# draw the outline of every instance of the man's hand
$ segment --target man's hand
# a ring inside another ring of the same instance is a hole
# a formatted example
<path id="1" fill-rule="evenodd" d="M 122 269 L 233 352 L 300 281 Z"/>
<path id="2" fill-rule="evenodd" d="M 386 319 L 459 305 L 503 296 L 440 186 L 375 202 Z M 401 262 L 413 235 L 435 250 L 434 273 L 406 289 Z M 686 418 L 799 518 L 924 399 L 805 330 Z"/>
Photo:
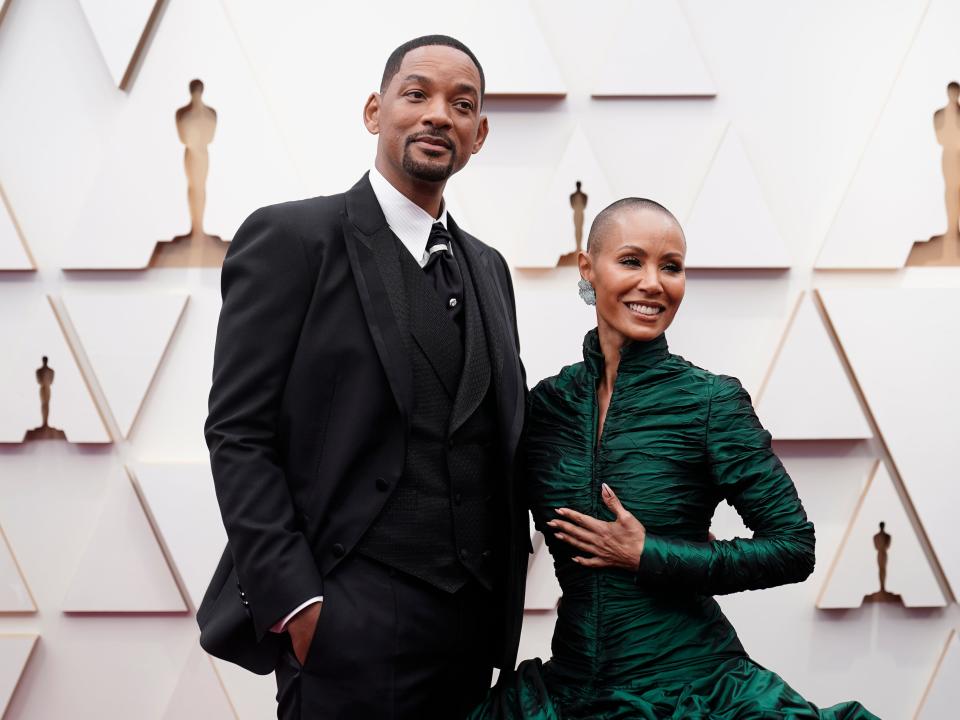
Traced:
<path id="1" fill-rule="evenodd" d="M 646 535 L 644 525 L 625 509 L 611 489 L 604 482 L 602 493 L 604 504 L 617 516 L 614 522 L 603 521 L 563 507 L 555 511 L 563 518 L 550 521 L 546 524 L 555 529 L 557 538 L 593 556 L 588 558 L 579 556 L 572 558 L 576 563 L 589 567 L 618 567 L 633 571 L 638 569 Z"/>
<path id="2" fill-rule="evenodd" d="M 301 666 L 305 664 L 321 610 L 323 601 L 318 601 L 308 606 L 302 610 L 290 620 L 287 626 L 287 631 L 291 638 L 294 654 Z"/>

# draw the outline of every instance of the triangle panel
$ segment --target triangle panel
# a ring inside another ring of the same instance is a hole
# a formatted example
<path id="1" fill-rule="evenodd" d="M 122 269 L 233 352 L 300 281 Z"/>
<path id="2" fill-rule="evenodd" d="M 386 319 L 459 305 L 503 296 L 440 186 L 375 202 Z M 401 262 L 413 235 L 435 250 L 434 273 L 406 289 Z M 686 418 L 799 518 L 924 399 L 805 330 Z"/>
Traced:
<path id="1" fill-rule="evenodd" d="M 960 353 L 960 326 L 955 313 L 960 304 L 960 288 L 903 288 L 888 288 L 819 290 L 824 306 L 864 397 L 950 586 L 960 589 L 960 554 L 956 553 L 956 508 L 960 507 L 960 484 L 945 479 L 960 477 L 960 446 L 956 441 L 956 428 L 960 427 L 960 383 L 956 383 L 956 363 Z"/>
<path id="2" fill-rule="evenodd" d="M 888 472 L 883 464 L 879 464 L 864 490 L 845 537 L 838 550 L 829 574 L 816 606 L 823 609 L 858 608 L 866 598 L 881 590 L 880 579 L 881 552 L 886 555 L 885 590 L 900 596 L 905 607 L 945 607 L 947 601 Z"/>
<path id="3" fill-rule="evenodd" d="M 37 269 L 30 255 L 5 194 L 0 186 L 0 271 L 9 270 L 23 271 Z"/>
<path id="4" fill-rule="evenodd" d="M 77 569 L 62 606 L 66 613 L 164 613 L 185 612 L 187 608 L 131 483 L 126 477 L 120 476 L 111 479 L 98 521 L 86 548 L 81 556 Z"/>
<path id="5" fill-rule="evenodd" d="M 6 634 L 0 636 L 0 717 L 3 717 L 15 692 L 38 639 L 38 635 L 28 634 Z"/>
<path id="6" fill-rule="evenodd" d="M 4 352 L 0 354 L 0 386 L 4 400 L 4 410 L 0 415 L 0 443 L 19 443 L 30 437 L 44 436 L 43 407 L 48 407 L 47 426 L 50 435 L 76 443 L 110 443 L 111 439 L 63 333 L 50 303 L 30 292 L 12 286 L 0 288 L 0 304 L 5 310 L 0 316 L 0 332 L 5 340 Z"/>
<path id="7" fill-rule="evenodd" d="M 137 464 L 131 468 L 138 492 L 147 513 L 192 607 L 198 608 L 227 540 L 223 527 L 209 465 L 205 463 L 163 463 L 159 464 Z"/>
<path id="8" fill-rule="evenodd" d="M 942 163 L 943 149 L 938 143 L 934 127 L 934 113 L 947 104 L 947 84 L 957 79 L 956 69 L 960 64 L 960 49 L 954 29 L 960 24 L 960 4 L 947 0 L 931 0 L 876 127 L 826 237 L 816 265 L 819 269 L 889 269 L 903 267 L 915 241 L 925 241 L 946 231 L 946 218 Z"/>
<path id="9" fill-rule="evenodd" d="M 619 35 L 612 44 L 592 91 L 593 97 L 714 97 L 717 93 L 714 82 L 704 62 L 683 11 L 675 0 L 632 0 L 627 16 L 620 25 Z"/>
<path id="10" fill-rule="evenodd" d="M 692 268 L 790 268 L 790 259 L 782 237 L 763 197 L 762 189 L 738 135 L 731 127 L 726 132 L 704 181 L 685 226 L 688 248 L 686 266 Z"/>
<path id="11" fill-rule="evenodd" d="M 184 293 L 127 294 L 121 297 L 116 293 L 69 293 L 64 295 L 63 302 L 113 414 L 124 436 L 128 436 L 185 307 L 189 296 Z"/>
<path id="12" fill-rule="evenodd" d="M 148 31 L 148 24 L 156 6 L 165 0 L 129 0 L 119 3 L 108 0 L 78 0 L 87 19 L 110 73 L 118 87 L 122 87 L 129 70 L 135 63 L 137 51 L 141 42 L 141 37 Z"/>
<path id="13" fill-rule="evenodd" d="M 758 404 L 758 415 L 776 440 L 866 439 L 872 436 L 871 430 L 862 412 L 858 398 L 847 377 L 846 372 L 811 296 L 805 295 L 801 300 Z"/>
<path id="14" fill-rule="evenodd" d="M 956 630 L 952 630 L 935 669 L 916 715 L 916 720 L 939 720 L 954 716 L 960 706 L 960 638 Z"/>
<path id="15" fill-rule="evenodd" d="M 526 243 L 517 262 L 520 267 L 534 268 L 555 268 L 561 256 L 577 251 L 572 196 L 578 192 L 586 194 L 586 204 L 583 210 L 582 238 L 581 247 L 585 248 L 589 229 L 595 215 L 615 199 L 607 178 L 583 130 L 578 126 L 574 130 L 544 192 L 529 217 L 530 221 L 526 235 Z"/>
<path id="16" fill-rule="evenodd" d="M 185 718 L 204 718 L 204 720 L 236 720 L 237 715 L 226 694 L 222 683 L 215 669 L 211 659 L 197 644 L 190 652 L 177 684 L 162 717 L 163 720 L 181 720 Z"/>
<path id="17" fill-rule="evenodd" d="M 305 196 L 296 173 L 258 85 L 219 2 L 215 0 L 168 0 L 134 84 L 117 116 L 112 148 L 100 167 L 82 207 L 72 236 L 64 246 L 61 265 L 69 269 L 138 269 L 147 267 L 158 241 L 168 241 L 191 231 L 184 146 L 178 135 L 176 113 L 193 102 L 189 87 L 196 78 L 204 84 L 198 100 L 216 112 L 216 121 L 193 144 L 199 149 L 190 156 L 201 172 L 206 164 L 205 208 L 201 224 L 204 232 L 229 241 L 245 217 L 258 207 Z"/>
<path id="18" fill-rule="evenodd" d="M 33 613 L 37 610 L 35 602 L 3 529 L 0 526 L 0 614 L 7 614 Z"/>

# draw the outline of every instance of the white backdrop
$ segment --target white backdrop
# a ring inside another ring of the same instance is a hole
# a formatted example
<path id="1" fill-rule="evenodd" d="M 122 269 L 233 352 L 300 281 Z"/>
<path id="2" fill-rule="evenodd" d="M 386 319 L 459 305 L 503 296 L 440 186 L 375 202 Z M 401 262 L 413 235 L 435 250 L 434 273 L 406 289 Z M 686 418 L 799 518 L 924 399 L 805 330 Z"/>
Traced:
<path id="1" fill-rule="evenodd" d="M 0 261 L 19 268 L 32 256 L 37 271 L 0 271 L 0 410 L 8 426 L 14 406 L 24 430 L 40 423 L 33 372 L 48 333 L 61 327 L 53 395 L 80 438 L 112 437 L 113 443 L 80 445 L 54 441 L 0 444 L 0 524 L 15 560 L 10 562 L 0 536 L 0 717 L 16 720 L 71 718 L 265 718 L 273 712 L 273 682 L 198 656 L 192 613 L 222 529 L 211 521 L 202 432 L 219 300 L 217 269 L 95 269 L 142 266 L 153 244 L 190 227 L 173 112 L 189 100 L 186 83 L 199 76 L 220 119 L 211 152 L 207 230 L 227 236 L 259 203 L 346 190 L 372 163 L 375 141 L 361 126 L 360 109 L 392 47 L 415 35 L 441 31 L 459 36 L 476 50 L 487 71 L 491 135 L 483 151 L 449 184 L 450 205 L 461 224 L 502 251 L 513 264 L 524 358 L 531 384 L 575 360 L 593 315 L 577 298 L 575 268 L 544 268 L 573 241 L 564 198 L 582 179 L 590 218 L 609 198 L 643 194 L 667 204 L 692 231 L 688 296 L 668 337 L 673 350 L 709 369 L 739 376 L 783 439 L 776 444 L 817 527 L 817 570 L 806 583 L 721 599 L 750 654 L 819 705 L 857 698 L 883 718 L 913 717 L 959 614 L 953 595 L 960 587 L 960 553 L 951 528 L 960 506 L 960 391 L 955 368 L 960 352 L 960 268 L 898 268 L 887 259 L 944 229 L 939 149 L 933 141 L 932 113 L 946 102 L 945 84 L 960 79 L 960 58 L 947 28 L 960 26 L 960 10 L 949 0 L 812 0 L 803 4 L 757 0 L 465 1 L 430 7 L 431 23 L 406 3 L 225 0 L 166 0 L 125 90 L 117 87 L 154 0 L 11 0 L 0 25 L 0 183 L 14 221 L 1 216 Z M 859 598 L 877 589 L 870 554 L 848 549 L 872 543 L 865 510 L 863 536 L 844 539 L 858 507 L 881 513 L 885 502 L 900 519 L 890 558 L 921 558 L 911 570 L 930 607 L 879 605 L 818 611 L 818 596 Z M 548 657 L 554 611 L 528 611 L 520 655 Z M 539 562 L 532 577 L 537 608 L 553 604 L 549 563 Z M 860 497 L 879 460 L 897 490 L 879 495 Z M 943 688 L 960 686 L 953 660 L 941 664 L 936 707 L 945 707 Z M 724 506 L 713 523 L 719 537 L 744 531 Z M 27 320 L 19 308 L 40 308 L 44 320 Z M 30 256 L 13 245 L 20 233 Z"/>

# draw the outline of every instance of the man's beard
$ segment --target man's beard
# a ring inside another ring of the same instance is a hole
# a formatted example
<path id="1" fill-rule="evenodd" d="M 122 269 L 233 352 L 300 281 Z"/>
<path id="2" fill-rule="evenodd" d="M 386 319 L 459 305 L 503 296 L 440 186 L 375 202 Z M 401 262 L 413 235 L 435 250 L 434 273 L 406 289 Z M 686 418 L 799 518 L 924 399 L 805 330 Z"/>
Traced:
<path id="1" fill-rule="evenodd" d="M 421 133 L 407 138 L 402 159 L 403 170 L 410 176 L 421 181 L 438 182 L 446 180 L 453 174 L 456 161 L 456 150 L 452 143 L 444 136 L 440 134 Z M 446 141 L 449 146 L 449 159 L 446 165 L 442 165 L 414 160 L 410 153 L 410 145 L 422 136 L 438 137 Z"/>

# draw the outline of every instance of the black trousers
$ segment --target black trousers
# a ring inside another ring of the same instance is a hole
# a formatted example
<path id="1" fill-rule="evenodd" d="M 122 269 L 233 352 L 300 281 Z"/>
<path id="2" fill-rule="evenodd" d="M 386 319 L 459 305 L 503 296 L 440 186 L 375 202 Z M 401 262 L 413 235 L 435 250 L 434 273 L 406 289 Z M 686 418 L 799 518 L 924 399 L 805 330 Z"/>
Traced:
<path id="1" fill-rule="evenodd" d="M 305 664 L 301 666 L 291 651 L 285 653 L 277 669 L 278 720 L 458 720 L 484 699 L 492 678 L 493 597 L 473 580 L 455 594 L 445 593 L 412 577 L 356 553 L 343 561 L 331 575 L 324 578 L 324 602 Z"/>

